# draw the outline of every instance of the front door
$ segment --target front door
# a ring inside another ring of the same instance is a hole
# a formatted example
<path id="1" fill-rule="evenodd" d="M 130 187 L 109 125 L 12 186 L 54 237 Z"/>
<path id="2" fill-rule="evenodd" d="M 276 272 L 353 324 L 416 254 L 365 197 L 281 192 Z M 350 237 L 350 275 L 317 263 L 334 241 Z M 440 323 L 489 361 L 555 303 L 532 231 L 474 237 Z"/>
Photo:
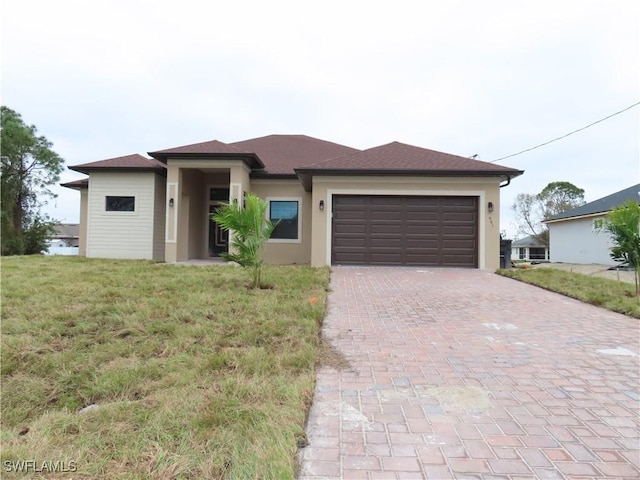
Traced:
<path id="1" fill-rule="evenodd" d="M 210 187 L 208 190 L 208 209 L 209 213 L 208 220 L 208 249 L 210 257 L 218 257 L 223 253 L 228 252 L 228 240 L 229 236 L 227 231 L 222 230 L 216 222 L 211 219 L 211 214 L 215 213 L 220 206 L 229 202 L 229 194 L 230 192 L 228 187 Z"/>
<path id="2" fill-rule="evenodd" d="M 209 242 L 208 248 L 210 257 L 219 257 L 223 253 L 228 252 L 228 238 L 229 236 L 228 231 L 223 230 L 211 217 L 211 214 L 215 213 L 220 206 L 221 205 L 209 205 Z"/>

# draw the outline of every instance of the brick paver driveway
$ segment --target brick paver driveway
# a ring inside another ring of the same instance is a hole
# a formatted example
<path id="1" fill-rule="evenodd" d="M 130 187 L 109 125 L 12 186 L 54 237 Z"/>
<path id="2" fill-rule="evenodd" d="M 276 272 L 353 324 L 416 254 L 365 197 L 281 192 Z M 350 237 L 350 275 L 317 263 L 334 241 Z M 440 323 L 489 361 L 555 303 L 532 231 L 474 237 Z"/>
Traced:
<path id="1" fill-rule="evenodd" d="M 640 478 L 639 453 L 639 321 L 483 271 L 449 269 L 338 267 L 333 269 L 329 302 L 323 333 L 350 364 L 340 369 L 321 367 L 308 425 L 308 446 L 300 450 L 300 479 L 360 478 L 364 479 L 455 478 Z"/>

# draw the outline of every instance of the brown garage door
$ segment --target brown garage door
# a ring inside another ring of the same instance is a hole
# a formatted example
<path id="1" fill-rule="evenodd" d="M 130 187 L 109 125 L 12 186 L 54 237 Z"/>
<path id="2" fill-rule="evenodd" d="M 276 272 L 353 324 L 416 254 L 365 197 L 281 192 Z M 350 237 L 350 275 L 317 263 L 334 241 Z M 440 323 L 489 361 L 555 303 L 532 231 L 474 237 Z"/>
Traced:
<path id="1" fill-rule="evenodd" d="M 428 196 L 341 196 L 333 196 L 332 243 L 332 264 L 408 265 L 478 267 L 478 197 Z"/>

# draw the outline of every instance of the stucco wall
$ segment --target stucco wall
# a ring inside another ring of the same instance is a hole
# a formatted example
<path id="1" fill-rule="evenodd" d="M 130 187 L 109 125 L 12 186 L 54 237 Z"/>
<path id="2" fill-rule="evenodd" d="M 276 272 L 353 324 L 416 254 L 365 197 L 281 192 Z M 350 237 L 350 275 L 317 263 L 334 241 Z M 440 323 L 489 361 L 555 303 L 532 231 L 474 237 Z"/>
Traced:
<path id="1" fill-rule="evenodd" d="M 86 256 L 87 248 L 88 204 L 88 188 L 83 188 L 79 190 L 81 195 L 80 202 L 80 220 L 79 239 L 79 243 L 78 256 Z"/>
<path id="2" fill-rule="evenodd" d="M 609 254 L 609 250 L 613 245 L 611 238 L 607 233 L 595 231 L 593 227 L 594 221 L 605 216 L 594 216 L 579 219 L 556 222 L 548 224 L 550 236 L 550 261 L 557 262 L 587 264 L 600 264 L 615 265 Z"/>
<path id="3" fill-rule="evenodd" d="M 153 235 L 152 239 L 153 245 L 153 250 L 152 255 L 155 260 L 163 260 L 165 252 L 165 235 L 166 213 L 166 178 L 157 174 L 155 177 L 154 198 L 154 216 Z"/>
<path id="4" fill-rule="evenodd" d="M 153 249 L 155 190 L 155 173 L 147 172 L 93 172 L 90 176 L 90 185 L 87 202 L 87 240 L 86 255 L 90 257 L 143 259 L 153 259 Z M 106 212 L 106 196 L 135 196 L 135 212 Z"/>
<path id="5" fill-rule="evenodd" d="M 461 178 L 429 177 L 425 178 L 407 177 L 327 177 L 315 176 L 313 182 L 312 205 L 317 206 L 321 200 L 325 202 L 325 208 L 322 212 L 317 208 L 311 209 L 313 235 L 311 249 L 311 264 L 315 266 L 330 265 L 331 239 L 331 221 L 332 195 L 339 194 L 370 195 L 440 195 L 475 196 L 479 198 L 479 231 L 478 266 L 482 269 L 499 269 L 500 213 L 500 178 Z M 492 202 L 494 207 L 493 213 L 489 213 L 487 208 L 488 202 Z"/>
<path id="6" fill-rule="evenodd" d="M 299 220 L 301 224 L 301 239 L 293 243 L 289 242 L 284 243 L 276 239 L 271 239 L 265 247 L 264 256 L 265 263 L 276 264 L 309 264 L 311 260 L 311 223 L 312 207 L 311 196 L 310 192 L 305 192 L 300 182 L 297 180 L 252 180 L 251 191 L 263 199 L 295 199 L 300 201 Z"/>

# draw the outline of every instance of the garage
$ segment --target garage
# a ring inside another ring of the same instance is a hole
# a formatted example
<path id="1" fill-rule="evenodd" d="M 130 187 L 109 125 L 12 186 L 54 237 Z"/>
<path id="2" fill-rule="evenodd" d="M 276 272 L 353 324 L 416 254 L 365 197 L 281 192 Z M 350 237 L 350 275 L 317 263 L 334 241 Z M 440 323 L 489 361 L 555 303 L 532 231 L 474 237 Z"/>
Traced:
<path id="1" fill-rule="evenodd" d="M 372 195 L 334 195 L 333 200 L 331 260 L 333 264 L 350 265 L 411 265 L 478 268 L 478 196 L 394 196 Z"/>

